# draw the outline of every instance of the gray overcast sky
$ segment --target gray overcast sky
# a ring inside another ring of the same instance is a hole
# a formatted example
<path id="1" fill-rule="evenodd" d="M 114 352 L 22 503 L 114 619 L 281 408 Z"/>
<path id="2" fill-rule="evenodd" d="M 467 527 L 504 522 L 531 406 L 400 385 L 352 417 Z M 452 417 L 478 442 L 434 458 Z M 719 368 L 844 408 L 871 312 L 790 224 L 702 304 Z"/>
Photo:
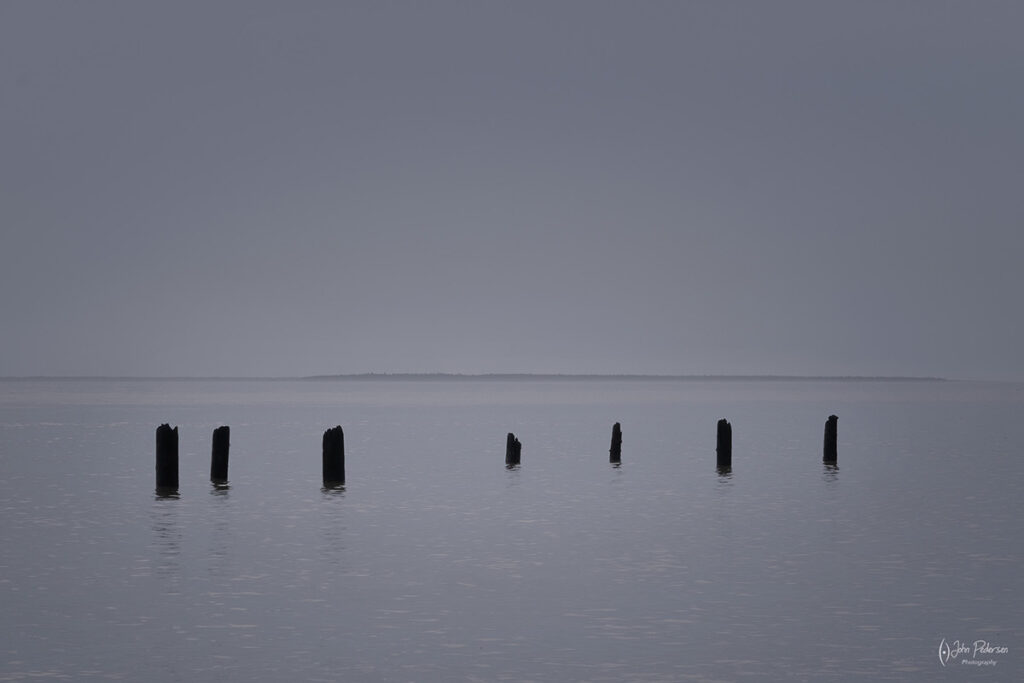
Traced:
<path id="1" fill-rule="evenodd" d="M 0 375 L 295 375 L 364 371 L 885 374 L 1024 380 L 1024 269 L 1024 2 L 948 2 L 64 2 L 0 1 L 0 306 L 3 331 Z"/>

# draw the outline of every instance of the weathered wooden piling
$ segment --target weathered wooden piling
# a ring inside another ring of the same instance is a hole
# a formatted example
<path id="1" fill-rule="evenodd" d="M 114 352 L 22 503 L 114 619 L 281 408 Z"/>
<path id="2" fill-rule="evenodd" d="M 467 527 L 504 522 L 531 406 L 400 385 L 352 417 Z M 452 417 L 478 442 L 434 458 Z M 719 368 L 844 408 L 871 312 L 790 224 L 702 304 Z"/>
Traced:
<path id="1" fill-rule="evenodd" d="M 211 469 L 210 479 L 213 484 L 226 484 L 228 480 L 229 447 L 230 437 L 230 427 L 226 426 L 222 426 L 215 429 L 212 436 Z"/>
<path id="2" fill-rule="evenodd" d="M 613 425 L 610 450 L 610 463 L 615 464 L 621 464 L 621 448 L 622 440 L 621 427 L 620 423 L 617 422 Z"/>
<path id="3" fill-rule="evenodd" d="M 824 438 L 823 461 L 829 463 L 837 463 L 837 425 L 838 417 L 835 415 L 830 415 L 827 420 L 824 430 Z"/>
<path id="4" fill-rule="evenodd" d="M 156 488 L 158 493 L 172 493 L 177 491 L 179 486 L 178 469 L 178 427 L 171 428 L 168 424 L 161 424 L 156 431 Z"/>
<path id="5" fill-rule="evenodd" d="M 520 465 L 521 461 L 521 443 L 515 436 L 513 433 L 508 433 L 506 443 L 506 453 L 505 460 L 506 466 L 510 467 Z"/>
<path id="6" fill-rule="evenodd" d="M 345 483 L 345 459 L 344 434 L 341 426 L 337 426 L 326 431 L 323 436 L 323 483 L 325 487 L 337 486 Z"/>
<path id="7" fill-rule="evenodd" d="M 717 468 L 722 469 L 731 468 L 732 446 L 732 432 L 730 423 L 725 419 L 720 419 L 717 424 L 717 443 L 716 447 L 717 459 Z"/>

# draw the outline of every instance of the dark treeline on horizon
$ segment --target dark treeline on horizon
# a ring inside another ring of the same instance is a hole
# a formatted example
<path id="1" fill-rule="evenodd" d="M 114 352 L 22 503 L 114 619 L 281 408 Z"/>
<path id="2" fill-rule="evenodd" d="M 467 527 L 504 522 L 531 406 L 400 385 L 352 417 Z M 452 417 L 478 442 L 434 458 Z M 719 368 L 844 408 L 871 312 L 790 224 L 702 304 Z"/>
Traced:
<path id="1" fill-rule="evenodd" d="M 830 376 L 706 374 L 702 375 L 676 374 L 610 374 L 534 373 L 482 373 L 478 374 L 446 373 L 357 373 L 353 374 L 319 375 L 302 377 L 301 380 L 387 379 L 394 380 L 417 380 L 421 379 L 434 380 L 587 380 L 653 380 L 676 381 L 682 380 L 747 381 L 943 381 L 948 381 L 940 377 L 868 376 Z"/>

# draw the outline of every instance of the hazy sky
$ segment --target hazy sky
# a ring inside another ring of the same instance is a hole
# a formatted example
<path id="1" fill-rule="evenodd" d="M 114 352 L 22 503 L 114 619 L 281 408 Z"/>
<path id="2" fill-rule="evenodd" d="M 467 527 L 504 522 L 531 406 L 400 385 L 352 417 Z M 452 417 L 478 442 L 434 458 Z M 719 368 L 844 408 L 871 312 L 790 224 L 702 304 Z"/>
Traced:
<path id="1" fill-rule="evenodd" d="M 256 2 L 0 1 L 0 375 L 291 375 L 375 371 L 858 374 L 1024 379 L 1024 39 L 1024 2 Z"/>

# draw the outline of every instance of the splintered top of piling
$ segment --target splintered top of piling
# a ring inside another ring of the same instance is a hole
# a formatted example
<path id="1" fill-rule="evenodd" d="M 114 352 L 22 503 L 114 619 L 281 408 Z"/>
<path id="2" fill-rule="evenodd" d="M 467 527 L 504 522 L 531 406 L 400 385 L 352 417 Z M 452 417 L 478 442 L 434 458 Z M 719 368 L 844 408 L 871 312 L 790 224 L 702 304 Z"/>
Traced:
<path id="1" fill-rule="evenodd" d="M 344 434 L 342 427 L 340 425 L 326 430 L 323 435 L 323 443 L 325 448 L 330 447 L 341 449 L 343 444 Z"/>

